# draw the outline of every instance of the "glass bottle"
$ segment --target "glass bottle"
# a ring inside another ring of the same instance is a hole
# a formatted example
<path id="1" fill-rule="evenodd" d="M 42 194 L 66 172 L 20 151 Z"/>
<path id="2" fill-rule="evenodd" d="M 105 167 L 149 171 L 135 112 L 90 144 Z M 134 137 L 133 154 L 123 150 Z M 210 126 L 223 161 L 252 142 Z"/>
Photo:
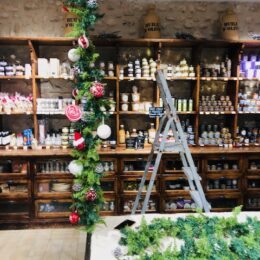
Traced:
<path id="1" fill-rule="evenodd" d="M 124 127 L 124 125 L 120 125 L 119 136 L 119 143 L 121 144 L 125 144 L 126 135 Z"/>
<path id="2" fill-rule="evenodd" d="M 148 131 L 148 140 L 151 145 L 154 141 L 156 133 L 156 131 L 154 127 L 154 123 L 151 123 L 151 127 Z"/>
<path id="3" fill-rule="evenodd" d="M 135 130 L 134 128 L 131 134 L 131 137 L 137 137 L 138 136 L 136 128 Z"/>

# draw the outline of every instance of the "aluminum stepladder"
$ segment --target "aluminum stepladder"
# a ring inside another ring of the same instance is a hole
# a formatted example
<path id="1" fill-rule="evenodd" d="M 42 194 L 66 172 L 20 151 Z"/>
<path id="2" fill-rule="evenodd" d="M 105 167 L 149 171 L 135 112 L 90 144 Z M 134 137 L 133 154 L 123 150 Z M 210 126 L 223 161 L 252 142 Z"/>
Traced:
<path id="1" fill-rule="evenodd" d="M 201 184 L 201 178 L 197 172 L 197 168 L 196 168 L 189 149 L 186 138 L 183 131 L 176 109 L 173 103 L 171 94 L 166 80 L 161 70 L 158 70 L 156 78 L 157 82 L 164 105 L 165 113 L 161 119 L 159 127 L 156 133 L 155 138 L 145 169 L 134 204 L 131 214 L 135 214 L 141 198 L 145 182 L 147 179 L 148 171 L 154 156 L 156 153 L 156 157 L 153 170 L 150 179 L 148 187 L 142 207 L 141 214 L 146 212 L 156 175 L 159 167 L 163 152 L 179 152 L 183 167 L 182 168 L 188 180 L 190 190 L 190 194 L 197 207 L 207 212 L 210 212 L 211 206 L 207 201 Z M 170 129 L 172 130 L 175 141 L 174 143 L 166 141 Z M 159 142 L 160 133 L 162 136 L 161 142 Z M 165 124 L 164 130 L 162 129 Z"/>

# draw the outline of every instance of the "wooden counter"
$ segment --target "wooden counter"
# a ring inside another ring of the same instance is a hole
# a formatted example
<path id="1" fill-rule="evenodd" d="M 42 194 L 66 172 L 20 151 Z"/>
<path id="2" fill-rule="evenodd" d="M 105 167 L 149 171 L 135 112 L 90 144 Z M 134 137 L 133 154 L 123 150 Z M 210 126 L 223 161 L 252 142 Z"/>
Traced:
<path id="1" fill-rule="evenodd" d="M 72 149 L 53 149 L 31 150 L 33 149 L 24 150 L 20 149 L 16 150 L 6 150 L 2 149 L 0 152 L 0 157 L 26 157 L 59 156 L 68 156 L 72 153 Z M 189 149 L 193 155 L 224 154 L 253 154 L 260 153 L 260 147 L 249 147 L 233 148 L 211 147 L 193 147 Z M 150 152 L 150 148 L 146 148 L 141 150 L 135 150 L 120 148 L 120 147 L 114 150 L 99 150 L 99 155 L 118 155 L 116 156 L 125 155 L 148 155 Z M 177 152 L 166 152 L 163 154 L 177 154 Z"/>

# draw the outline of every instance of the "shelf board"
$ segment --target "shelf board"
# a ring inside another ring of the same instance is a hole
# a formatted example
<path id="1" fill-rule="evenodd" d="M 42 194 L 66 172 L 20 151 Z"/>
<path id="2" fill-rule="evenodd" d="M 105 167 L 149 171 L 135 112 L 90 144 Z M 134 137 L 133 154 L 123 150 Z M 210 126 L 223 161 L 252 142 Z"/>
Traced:
<path id="1" fill-rule="evenodd" d="M 198 79 L 197 77 L 180 77 L 182 76 L 178 77 L 166 78 L 167 81 L 178 81 L 176 80 L 190 81 L 188 80 L 194 81 Z"/>
<path id="2" fill-rule="evenodd" d="M 74 79 L 70 78 L 58 77 L 44 77 L 37 75 L 35 77 L 36 79 L 49 80 L 57 79 L 58 80 L 67 80 L 72 81 L 75 79 L 73 78 Z"/>
<path id="3" fill-rule="evenodd" d="M 28 199 L 29 195 L 28 191 L 24 191 L 26 192 L 14 192 L 0 193 L 0 199 L 11 199 L 13 200 L 18 198 L 21 199 Z"/>
<path id="4" fill-rule="evenodd" d="M 128 81 L 133 81 L 137 80 L 141 81 L 139 80 L 145 81 L 149 81 L 154 82 L 156 81 L 155 77 L 154 79 L 150 77 L 142 77 L 138 78 L 134 77 L 126 77 L 120 78 L 119 76 L 119 80 L 121 81 L 125 81 L 123 80 Z"/>
<path id="5" fill-rule="evenodd" d="M 260 78 L 247 78 L 239 77 L 238 79 L 241 81 L 260 81 Z"/>
<path id="6" fill-rule="evenodd" d="M 117 80 L 117 77 L 113 76 L 115 77 L 104 76 L 104 78 L 102 79 L 107 80 Z"/>
<path id="7" fill-rule="evenodd" d="M 200 79 L 200 80 L 205 81 L 235 81 L 239 78 L 235 77 L 206 77 L 202 76 Z"/>
<path id="8" fill-rule="evenodd" d="M 167 213 L 190 213 L 195 211 L 195 209 L 164 209 L 164 212 Z"/>
<path id="9" fill-rule="evenodd" d="M 253 170 L 249 169 L 248 168 L 247 173 L 251 175 L 252 174 L 254 174 L 259 175 L 260 173 L 260 169 Z"/>
<path id="10" fill-rule="evenodd" d="M 0 173 L 0 179 L 2 178 L 7 179 L 11 179 L 16 178 L 14 179 L 19 178 L 25 178 L 27 177 L 27 173 Z"/>
<path id="11" fill-rule="evenodd" d="M 219 111 L 221 112 L 213 111 L 209 111 L 203 112 L 205 111 L 200 111 L 199 114 L 202 115 L 235 115 L 237 114 L 236 111 Z"/>
<path id="12" fill-rule="evenodd" d="M 119 115 L 149 115 L 149 112 L 144 112 L 130 111 L 119 111 Z"/>
<path id="13" fill-rule="evenodd" d="M 16 80 L 20 79 L 25 80 L 29 80 L 33 78 L 29 77 L 25 77 L 24 75 L 22 76 L 0 76 L 0 80 Z"/>
<path id="14" fill-rule="evenodd" d="M 10 113 L 0 112 L 0 115 L 5 115 L 9 116 L 16 115 L 33 115 L 33 112 L 25 112 L 27 113 L 23 112 L 25 113 L 19 112 L 12 112 Z"/>
<path id="15" fill-rule="evenodd" d="M 240 111 L 239 110 L 238 115 L 260 115 L 260 111 L 256 113 L 254 112 L 246 112 Z"/>

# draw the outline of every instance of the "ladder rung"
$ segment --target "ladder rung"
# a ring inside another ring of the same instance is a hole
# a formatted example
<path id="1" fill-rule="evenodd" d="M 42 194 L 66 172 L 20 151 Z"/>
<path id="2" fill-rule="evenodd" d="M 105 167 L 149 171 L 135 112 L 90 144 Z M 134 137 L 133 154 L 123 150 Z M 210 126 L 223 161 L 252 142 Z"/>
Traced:
<path id="1" fill-rule="evenodd" d="M 191 180 L 197 180 L 201 181 L 201 178 L 197 172 L 197 168 L 195 168 L 195 172 L 196 170 L 195 174 L 191 169 L 190 167 L 182 167 L 183 170 L 186 176 Z"/>
<path id="2" fill-rule="evenodd" d="M 179 143 L 165 142 L 164 146 L 163 151 L 167 151 L 167 152 L 171 151 L 175 152 L 173 151 L 178 152 L 183 152 L 183 148 L 182 144 Z M 156 143 L 158 144 L 155 144 L 155 149 L 158 150 L 160 149 L 160 143 Z"/>

